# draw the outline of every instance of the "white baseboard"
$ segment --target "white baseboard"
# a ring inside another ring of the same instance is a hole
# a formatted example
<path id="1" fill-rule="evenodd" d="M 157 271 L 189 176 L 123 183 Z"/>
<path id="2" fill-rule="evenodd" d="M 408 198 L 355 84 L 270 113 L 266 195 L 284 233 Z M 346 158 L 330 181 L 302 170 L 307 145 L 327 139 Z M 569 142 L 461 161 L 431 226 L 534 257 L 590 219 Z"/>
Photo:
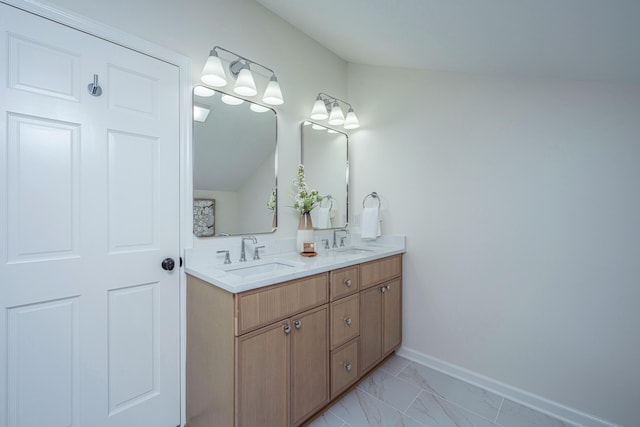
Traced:
<path id="1" fill-rule="evenodd" d="M 468 383 L 484 389 L 513 401 L 569 423 L 584 427 L 620 427 L 617 425 L 536 395 L 474 372 L 427 355 L 403 346 L 396 351 L 398 355 Z"/>

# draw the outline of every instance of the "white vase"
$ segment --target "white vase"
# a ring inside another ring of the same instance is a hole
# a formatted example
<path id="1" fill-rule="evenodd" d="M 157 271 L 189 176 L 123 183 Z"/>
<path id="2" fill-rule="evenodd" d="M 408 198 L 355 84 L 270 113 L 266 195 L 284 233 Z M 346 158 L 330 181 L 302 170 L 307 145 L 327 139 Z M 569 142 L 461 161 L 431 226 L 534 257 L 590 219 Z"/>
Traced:
<path id="1" fill-rule="evenodd" d="M 311 219 L 310 213 L 303 213 L 300 217 L 297 233 L 296 250 L 300 253 L 302 252 L 304 247 L 304 243 L 313 242 L 313 227 Z"/>

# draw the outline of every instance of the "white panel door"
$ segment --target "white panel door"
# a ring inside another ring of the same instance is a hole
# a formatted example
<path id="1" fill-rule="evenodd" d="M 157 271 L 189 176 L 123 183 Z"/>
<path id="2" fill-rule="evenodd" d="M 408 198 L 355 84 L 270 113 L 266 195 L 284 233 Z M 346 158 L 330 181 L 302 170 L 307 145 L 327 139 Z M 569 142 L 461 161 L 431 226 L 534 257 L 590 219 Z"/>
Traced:
<path id="1" fill-rule="evenodd" d="M 0 427 L 99 427 L 103 426 L 174 427 L 180 424 L 179 310 L 179 76 L 177 67 L 0 3 L 0 236 Z M 103 94 L 93 97 L 86 88 L 96 73 Z M 173 272 L 160 268 L 164 258 L 173 258 L 177 264 Z"/>

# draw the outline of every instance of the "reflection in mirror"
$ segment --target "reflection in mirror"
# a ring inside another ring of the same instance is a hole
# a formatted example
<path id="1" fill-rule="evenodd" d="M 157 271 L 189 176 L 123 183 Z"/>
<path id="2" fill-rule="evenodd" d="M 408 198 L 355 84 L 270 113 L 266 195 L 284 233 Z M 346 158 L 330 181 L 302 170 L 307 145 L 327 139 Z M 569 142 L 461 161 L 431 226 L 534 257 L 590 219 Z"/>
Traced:
<path id="1" fill-rule="evenodd" d="M 215 199 L 215 213 L 214 224 L 215 236 L 265 233 L 274 231 L 277 225 L 276 114 L 274 110 L 246 101 L 238 105 L 229 105 L 221 101 L 221 93 L 218 92 L 209 97 L 194 95 L 193 199 Z"/>
<path id="2" fill-rule="evenodd" d="M 318 124 L 306 121 L 302 125 L 301 154 L 301 162 L 305 167 L 305 175 L 309 187 L 316 189 L 325 197 L 320 205 L 311 212 L 313 225 L 316 229 L 339 228 L 347 227 L 348 221 L 348 183 L 349 173 L 348 150 L 348 136 L 344 133 L 333 130 Z"/>

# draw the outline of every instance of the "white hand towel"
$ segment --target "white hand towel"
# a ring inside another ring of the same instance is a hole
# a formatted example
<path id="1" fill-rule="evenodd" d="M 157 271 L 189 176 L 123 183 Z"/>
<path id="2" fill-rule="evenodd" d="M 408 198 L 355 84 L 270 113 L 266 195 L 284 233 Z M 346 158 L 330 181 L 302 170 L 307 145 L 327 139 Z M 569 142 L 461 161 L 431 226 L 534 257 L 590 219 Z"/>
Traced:
<path id="1" fill-rule="evenodd" d="M 362 212 L 361 238 L 366 239 L 374 239 L 381 236 L 381 222 L 379 208 L 364 208 Z"/>
<path id="2" fill-rule="evenodd" d="M 330 213 L 330 208 L 328 207 L 320 207 L 319 209 L 318 207 L 318 211 L 317 222 L 318 220 L 317 228 L 331 228 Z"/>

